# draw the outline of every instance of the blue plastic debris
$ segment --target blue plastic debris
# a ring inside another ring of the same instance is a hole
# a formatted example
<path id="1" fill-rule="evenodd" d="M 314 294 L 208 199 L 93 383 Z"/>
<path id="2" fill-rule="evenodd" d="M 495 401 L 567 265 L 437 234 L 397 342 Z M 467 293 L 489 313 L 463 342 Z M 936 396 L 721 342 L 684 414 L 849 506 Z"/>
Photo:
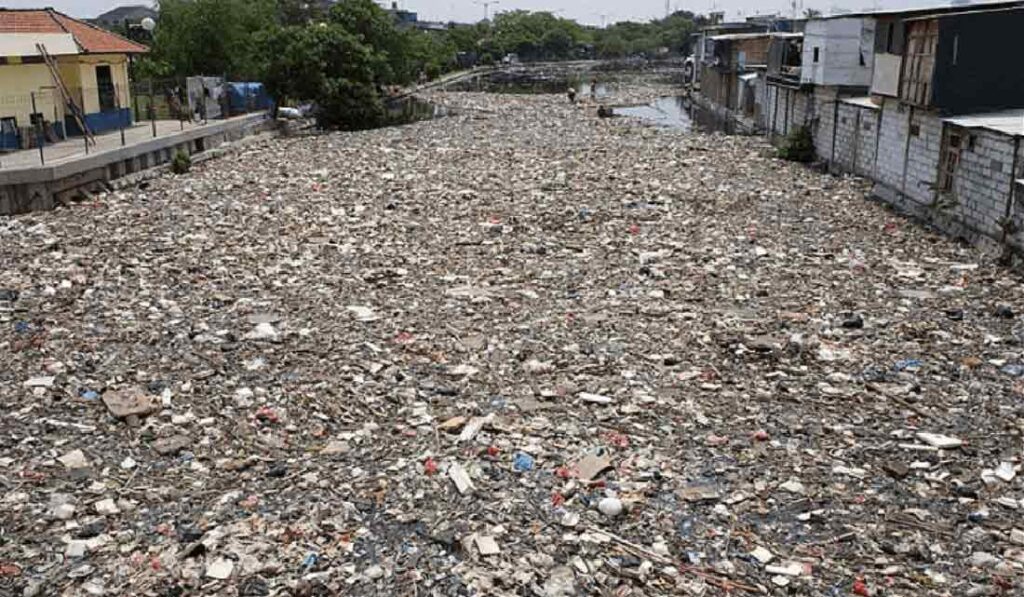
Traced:
<path id="1" fill-rule="evenodd" d="M 917 359 L 904 359 L 906 360 L 901 360 L 895 363 L 893 367 L 895 371 L 902 371 L 910 369 L 919 369 L 923 366 L 923 362 Z"/>
<path id="2" fill-rule="evenodd" d="M 1000 370 L 1003 373 L 1011 376 L 1018 377 L 1024 376 L 1024 364 L 1017 363 L 1005 364 Z"/>
<path id="3" fill-rule="evenodd" d="M 302 563 L 302 567 L 307 570 L 313 568 L 316 564 L 318 560 L 318 555 L 315 553 L 309 553 L 304 559 Z"/>
<path id="4" fill-rule="evenodd" d="M 27 322 L 21 321 L 15 322 L 15 331 L 18 333 L 27 333 L 31 331 L 31 324 Z"/>
<path id="5" fill-rule="evenodd" d="M 84 389 L 79 392 L 80 397 L 86 400 L 95 400 L 99 398 L 99 394 L 96 391 Z"/>
<path id="6" fill-rule="evenodd" d="M 517 452 L 514 457 L 513 469 L 517 472 L 526 472 L 533 469 L 535 463 L 534 459 L 531 455 L 521 452 Z"/>

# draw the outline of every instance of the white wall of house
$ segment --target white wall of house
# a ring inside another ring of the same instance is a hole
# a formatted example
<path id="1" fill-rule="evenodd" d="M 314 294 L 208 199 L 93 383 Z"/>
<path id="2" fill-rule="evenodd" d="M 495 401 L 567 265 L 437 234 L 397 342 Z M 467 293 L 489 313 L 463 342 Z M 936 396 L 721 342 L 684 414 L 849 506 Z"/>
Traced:
<path id="1" fill-rule="evenodd" d="M 858 18 L 812 20 L 807 23 L 804 38 L 802 61 L 801 82 L 807 84 L 843 86 L 869 86 L 872 80 L 873 54 L 875 27 L 874 20 Z"/>

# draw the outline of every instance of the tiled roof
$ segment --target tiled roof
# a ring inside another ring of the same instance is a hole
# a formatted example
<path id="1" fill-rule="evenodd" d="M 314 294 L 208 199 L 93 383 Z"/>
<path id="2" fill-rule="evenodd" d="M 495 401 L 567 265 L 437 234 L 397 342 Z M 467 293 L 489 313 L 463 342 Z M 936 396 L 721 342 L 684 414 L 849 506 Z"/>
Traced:
<path id="1" fill-rule="evenodd" d="M 144 53 L 148 51 L 146 47 L 105 30 L 73 18 L 51 9 L 35 10 L 22 10 L 0 9 L 0 34 L 9 33 L 70 33 L 84 53 Z"/>

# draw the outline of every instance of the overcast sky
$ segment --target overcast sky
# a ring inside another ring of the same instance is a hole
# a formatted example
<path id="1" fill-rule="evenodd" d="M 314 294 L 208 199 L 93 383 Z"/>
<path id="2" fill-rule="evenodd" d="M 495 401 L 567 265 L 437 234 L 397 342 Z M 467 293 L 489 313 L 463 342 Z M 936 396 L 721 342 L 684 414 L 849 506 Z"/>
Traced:
<path id="1" fill-rule="evenodd" d="M 665 0 L 503 0 L 490 7 L 491 12 L 511 9 L 548 10 L 584 23 L 600 24 L 604 13 L 608 22 L 623 20 L 647 20 L 665 15 Z M 792 14 L 792 3 L 788 0 L 670 0 L 673 9 L 680 9 L 703 13 L 710 11 L 713 5 L 718 10 L 725 10 L 729 18 L 777 12 Z M 480 0 L 399 0 L 400 7 L 419 12 L 421 20 L 458 21 L 476 21 L 483 17 L 484 9 Z M 77 17 L 92 17 L 121 4 L 136 4 L 149 2 L 106 0 L 0 0 L 0 6 L 11 8 L 25 8 L 51 6 Z M 815 8 L 828 13 L 836 9 L 862 10 L 876 8 L 897 8 L 948 5 L 950 0 L 796 0 L 798 7 Z"/>

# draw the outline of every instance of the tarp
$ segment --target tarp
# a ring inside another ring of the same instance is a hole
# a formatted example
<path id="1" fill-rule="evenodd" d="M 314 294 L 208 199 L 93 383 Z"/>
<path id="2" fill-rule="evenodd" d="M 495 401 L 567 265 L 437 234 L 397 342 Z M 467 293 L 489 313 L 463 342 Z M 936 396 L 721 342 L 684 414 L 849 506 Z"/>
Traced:
<path id="1" fill-rule="evenodd" d="M 259 82 L 233 82 L 228 84 L 228 93 L 230 110 L 232 114 L 268 110 L 273 107 L 273 103 L 263 84 Z"/>

